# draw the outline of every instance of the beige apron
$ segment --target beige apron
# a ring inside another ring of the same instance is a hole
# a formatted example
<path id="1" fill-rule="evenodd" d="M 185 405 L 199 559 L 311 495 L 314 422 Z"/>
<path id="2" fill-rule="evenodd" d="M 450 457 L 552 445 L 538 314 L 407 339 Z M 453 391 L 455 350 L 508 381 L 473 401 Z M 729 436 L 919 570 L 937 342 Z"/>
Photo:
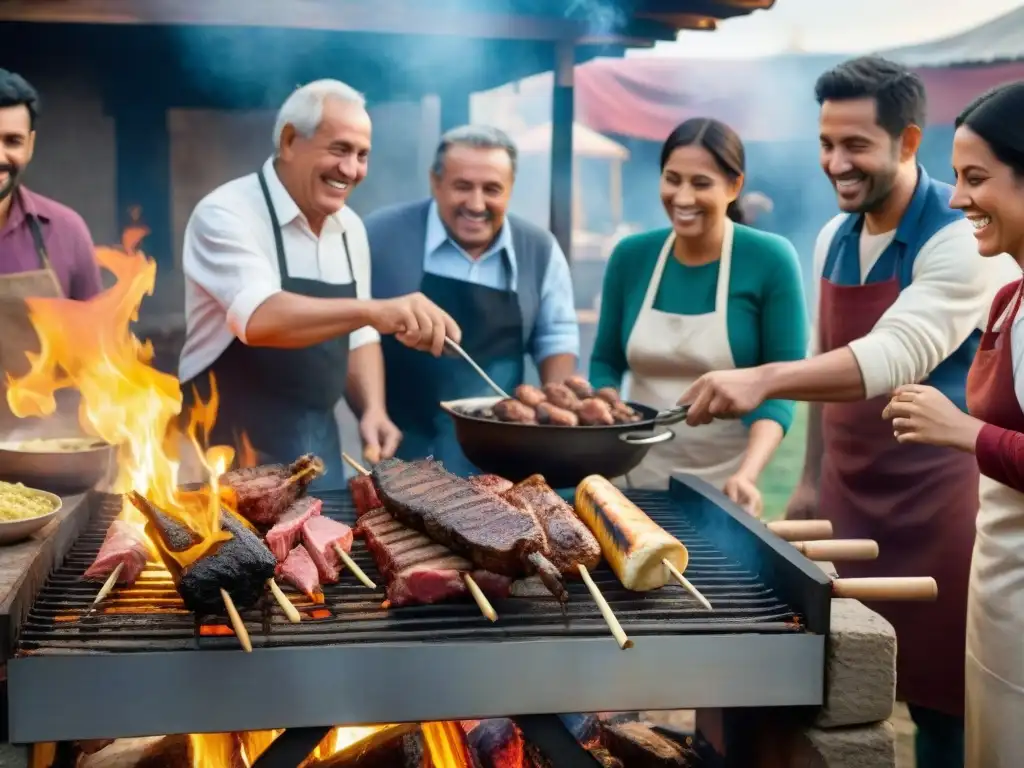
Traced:
<path id="1" fill-rule="evenodd" d="M 31 367 L 25 352 L 38 352 L 40 346 L 38 336 L 29 318 L 25 298 L 63 298 L 63 292 L 49 259 L 39 224 L 34 216 L 26 214 L 26 220 L 31 231 L 39 261 L 38 269 L 0 276 L 0 362 L 4 375 L 0 388 L 0 437 L 18 427 L 21 421 L 10 412 L 6 396 L 6 375 L 17 377 L 25 375 Z"/>
<path id="2" fill-rule="evenodd" d="M 656 310 L 653 306 L 667 261 L 672 256 L 675 234 L 670 234 L 661 251 L 636 322 L 631 332 L 626 351 L 629 373 L 625 389 L 626 399 L 660 409 L 672 407 L 689 386 L 705 373 L 735 368 L 728 335 L 727 314 L 733 239 L 733 223 L 727 220 L 720 261 L 714 311 L 700 315 L 682 315 Z M 682 424 L 675 426 L 676 439 L 652 447 L 641 465 L 627 475 L 627 485 L 636 488 L 666 488 L 672 473 L 685 473 L 699 477 L 719 489 L 740 467 L 747 448 L 748 428 L 738 420 L 716 420 L 710 424 L 692 428 Z"/>

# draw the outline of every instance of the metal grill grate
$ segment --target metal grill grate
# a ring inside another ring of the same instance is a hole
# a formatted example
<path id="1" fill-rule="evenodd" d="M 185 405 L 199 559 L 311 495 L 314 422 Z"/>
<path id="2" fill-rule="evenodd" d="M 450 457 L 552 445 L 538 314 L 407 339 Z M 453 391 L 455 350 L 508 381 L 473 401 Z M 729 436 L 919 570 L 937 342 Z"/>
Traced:
<path id="1" fill-rule="evenodd" d="M 516 598 L 493 602 L 500 620 L 493 624 L 485 620 L 472 602 L 465 601 L 384 611 L 382 581 L 365 546 L 357 538 L 352 557 L 380 585 L 376 592 L 364 588 L 349 573 L 339 584 L 326 586 L 324 605 L 314 605 L 304 596 L 285 590 L 303 616 L 302 624 L 289 624 L 278 605 L 269 599 L 243 613 L 254 647 L 268 647 L 360 643 L 584 637 L 607 636 L 608 630 L 583 584 L 571 583 L 567 616 L 552 599 Z M 221 628 L 224 620 L 209 616 L 200 623 L 184 609 L 168 575 L 160 566 L 149 566 L 133 586 L 116 589 L 95 612 L 86 616 L 99 585 L 82 580 L 82 574 L 95 558 L 107 528 L 119 508 L 119 497 L 106 496 L 92 523 L 44 587 L 21 630 L 18 653 L 128 652 L 201 648 L 237 648 L 235 637 Z M 686 576 L 715 606 L 710 614 L 677 585 L 644 594 L 626 591 L 604 564 L 592 574 L 629 636 L 735 632 L 781 633 L 802 631 L 796 616 L 760 578 L 731 559 L 687 521 L 684 504 L 663 492 L 637 491 L 629 494 L 651 517 L 688 546 L 690 558 Z M 355 520 L 350 498 L 346 492 L 323 492 L 323 514 L 350 524 Z"/>

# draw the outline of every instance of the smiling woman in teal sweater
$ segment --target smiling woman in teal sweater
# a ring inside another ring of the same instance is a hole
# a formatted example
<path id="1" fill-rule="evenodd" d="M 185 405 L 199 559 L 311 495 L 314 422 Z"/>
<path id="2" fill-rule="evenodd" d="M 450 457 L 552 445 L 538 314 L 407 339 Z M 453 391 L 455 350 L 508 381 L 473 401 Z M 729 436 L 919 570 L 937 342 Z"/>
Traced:
<path id="1" fill-rule="evenodd" d="M 595 387 L 628 385 L 626 394 L 631 400 L 658 408 L 671 407 L 687 385 L 708 370 L 748 367 L 803 358 L 807 347 L 807 323 L 799 264 L 795 250 L 787 239 L 734 223 L 744 170 L 743 146 L 736 134 L 721 122 L 695 118 L 679 126 L 667 140 L 662 153 L 661 199 L 673 226 L 625 238 L 614 250 L 605 275 L 598 329 L 590 365 L 590 378 Z M 676 426 L 676 440 L 653 447 L 642 465 L 626 479 L 634 487 L 664 487 L 674 471 L 700 476 L 756 514 L 762 506 L 756 482 L 793 420 L 794 403 L 771 400 L 742 420 L 696 427 Z"/>

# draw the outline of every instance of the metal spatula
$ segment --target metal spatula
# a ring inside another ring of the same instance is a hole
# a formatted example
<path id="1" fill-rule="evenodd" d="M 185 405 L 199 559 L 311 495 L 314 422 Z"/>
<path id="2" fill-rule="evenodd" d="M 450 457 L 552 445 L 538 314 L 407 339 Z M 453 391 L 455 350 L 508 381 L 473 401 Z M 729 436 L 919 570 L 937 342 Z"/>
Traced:
<path id="1" fill-rule="evenodd" d="M 446 347 L 466 361 L 493 391 L 503 399 L 509 399 L 510 395 L 497 385 L 479 365 L 454 341 L 446 337 L 445 342 Z"/>

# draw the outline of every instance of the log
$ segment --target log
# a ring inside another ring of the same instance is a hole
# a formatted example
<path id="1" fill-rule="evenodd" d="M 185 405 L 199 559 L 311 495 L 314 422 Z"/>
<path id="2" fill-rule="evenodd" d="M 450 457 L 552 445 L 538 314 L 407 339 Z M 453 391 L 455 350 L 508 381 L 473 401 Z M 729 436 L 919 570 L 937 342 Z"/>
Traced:
<path id="1" fill-rule="evenodd" d="M 386 727 L 332 755 L 310 764 L 310 768 L 420 768 L 425 764 L 426 756 L 425 745 L 418 724 L 401 724 Z"/>
<path id="2" fill-rule="evenodd" d="M 512 720 L 499 718 L 482 720 L 468 732 L 468 743 L 474 757 L 482 768 L 508 768 L 512 766 L 522 766 L 524 759 L 524 740 L 521 732 Z"/>
<path id="3" fill-rule="evenodd" d="M 191 743 L 187 735 L 175 735 L 151 737 L 119 739 L 100 750 L 82 757 L 77 768 L 192 768 L 192 756 Z"/>
<path id="4" fill-rule="evenodd" d="M 613 756 L 632 768 L 685 768 L 696 763 L 696 754 L 652 730 L 647 724 L 636 722 L 604 724 L 602 735 L 602 746 Z"/>

